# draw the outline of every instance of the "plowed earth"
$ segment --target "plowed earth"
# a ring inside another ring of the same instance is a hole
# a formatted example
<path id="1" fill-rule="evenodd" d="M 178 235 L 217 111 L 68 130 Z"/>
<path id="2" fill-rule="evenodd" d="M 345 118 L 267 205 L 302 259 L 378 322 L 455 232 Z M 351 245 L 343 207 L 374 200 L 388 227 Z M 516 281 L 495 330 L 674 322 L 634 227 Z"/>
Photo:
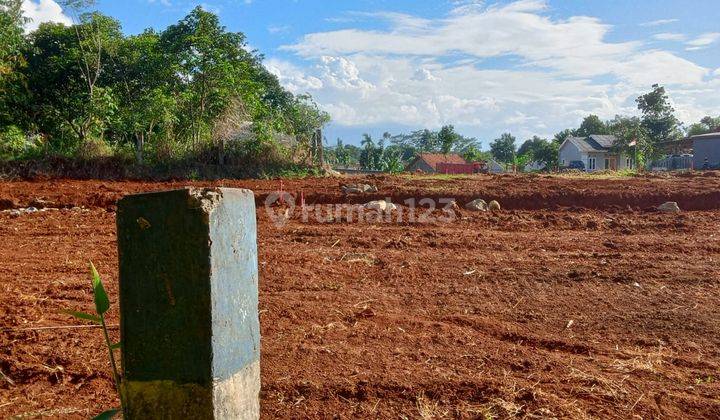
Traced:
<path id="1" fill-rule="evenodd" d="M 283 181 L 283 190 L 303 193 L 308 204 L 361 203 L 386 196 L 401 204 L 407 199 L 455 197 L 460 205 L 475 198 L 498 199 L 504 210 L 494 213 L 454 212 L 453 222 L 360 222 L 337 216 L 325 224 L 293 213 L 285 225 L 277 228 L 262 206 L 266 196 L 280 187 L 280 181 L 230 181 L 193 184 L 241 187 L 254 190 L 258 201 L 261 329 L 262 333 L 262 416 L 268 418 L 464 417 L 665 418 L 720 418 L 720 177 L 709 175 L 607 179 L 524 176 L 448 178 L 388 177 Z M 0 417 L 87 418 L 117 404 L 100 333 L 58 312 L 64 309 L 91 310 L 87 260 L 92 260 L 103 275 L 113 303 L 109 323 L 117 325 L 117 261 L 114 212 L 116 200 L 128 193 L 175 188 L 192 183 L 155 183 L 55 180 L 39 182 L 0 182 L 0 209 L 49 208 L 33 213 L 0 212 Z M 361 196 L 342 196 L 337 183 L 359 181 L 377 184 L 379 193 Z M 681 214 L 658 213 L 651 208 L 669 200 L 679 202 Z"/>

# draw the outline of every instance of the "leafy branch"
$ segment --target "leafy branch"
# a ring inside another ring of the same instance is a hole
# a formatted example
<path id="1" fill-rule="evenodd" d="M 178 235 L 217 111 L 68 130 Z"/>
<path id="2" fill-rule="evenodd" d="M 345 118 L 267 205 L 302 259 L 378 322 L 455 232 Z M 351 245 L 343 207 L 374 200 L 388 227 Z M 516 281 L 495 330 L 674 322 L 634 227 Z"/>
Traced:
<path id="1" fill-rule="evenodd" d="M 88 321 L 101 326 L 106 346 L 107 346 L 112 372 L 113 382 L 121 402 L 121 407 L 125 407 L 123 395 L 120 389 L 120 384 L 121 380 L 113 350 L 120 348 L 120 342 L 112 343 L 109 336 L 105 316 L 110 307 L 110 302 L 100 277 L 93 263 L 90 261 L 90 273 L 96 314 L 92 314 L 78 311 L 66 310 L 62 312 L 84 321 Z M 93 418 L 99 420 L 111 419 L 121 412 L 123 409 L 110 409 Z"/>

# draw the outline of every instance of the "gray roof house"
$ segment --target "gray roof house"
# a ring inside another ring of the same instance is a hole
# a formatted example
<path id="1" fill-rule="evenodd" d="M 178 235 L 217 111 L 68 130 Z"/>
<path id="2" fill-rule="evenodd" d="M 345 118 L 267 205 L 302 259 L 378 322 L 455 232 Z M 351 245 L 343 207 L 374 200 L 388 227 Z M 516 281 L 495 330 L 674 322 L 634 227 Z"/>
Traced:
<path id="1" fill-rule="evenodd" d="M 714 132 L 716 133 L 711 133 L 693 136 L 691 138 L 693 142 L 693 167 L 696 169 L 702 169 L 706 168 L 711 169 L 716 169 L 720 168 L 720 132 Z"/>
<path id="2" fill-rule="evenodd" d="M 567 167 L 572 162 L 578 161 L 582 162 L 586 171 L 591 172 L 602 170 L 610 170 L 631 169 L 635 166 L 632 157 L 612 150 L 616 137 L 612 135 L 592 135 L 585 137 L 568 137 L 561 145 L 559 149 L 559 161 L 561 167 Z"/>

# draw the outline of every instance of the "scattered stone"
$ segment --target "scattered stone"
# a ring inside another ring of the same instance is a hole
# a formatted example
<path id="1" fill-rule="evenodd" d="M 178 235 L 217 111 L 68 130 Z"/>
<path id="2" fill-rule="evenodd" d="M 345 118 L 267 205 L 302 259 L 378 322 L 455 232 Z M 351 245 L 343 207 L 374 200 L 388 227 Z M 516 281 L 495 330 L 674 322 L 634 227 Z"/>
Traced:
<path id="1" fill-rule="evenodd" d="M 488 209 L 491 211 L 497 211 L 501 210 L 501 208 L 499 202 L 495 200 L 493 200 L 489 203 L 488 204 Z"/>
<path id="2" fill-rule="evenodd" d="M 40 209 L 42 209 L 55 206 L 55 204 L 49 201 L 43 200 L 45 199 L 36 198 L 30 202 L 30 206 Z"/>
<path id="3" fill-rule="evenodd" d="M 482 199 L 476 199 L 466 204 L 465 207 L 467 210 L 476 211 L 486 211 L 488 210 L 488 206 L 486 202 Z"/>
<path id="4" fill-rule="evenodd" d="M 342 173 L 330 168 L 325 168 L 324 171 L 325 176 L 330 177 L 341 177 L 343 176 Z"/>
<path id="5" fill-rule="evenodd" d="M 680 212 L 680 209 L 677 203 L 678 202 L 666 202 L 657 207 L 657 211 L 672 213 L 676 213 Z"/>
<path id="6" fill-rule="evenodd" d="M 23 210 L 28 213 L 33 213 L 38 211 L 39 210 L 35 207 L 29 207 Z"/>
<path id="7" fill-rule="evenodd" d="M 9 214 L 11 218 L 16 218 L 20 216 L 21 215 L 21 211 L 14 209 L 12 210 L 10 210 Z"/>
<path id="8" fill-rule="evenodd" d="M 366 184 L 350 184 L 348 185 L 341 185 L 341 189 L 344 194 L 357 194 L 370 193 L 374 193 L 378 192 L 377 186 Z"/>
<path id="9" fill-rule="evenodd" d="M 635 287 L 640 288 L 641 286 L 638 282 L 634 282 L 633 285 Z"/>
<path id="10" fill-rule="evenodd" d="M 365 209 L 371 210 L 375 210 L 383 212 L 390 212 L 397 209 L 396 205 L 390 202 L 383 200 L 376 200 L 366 203 L 364 206 Z"/>

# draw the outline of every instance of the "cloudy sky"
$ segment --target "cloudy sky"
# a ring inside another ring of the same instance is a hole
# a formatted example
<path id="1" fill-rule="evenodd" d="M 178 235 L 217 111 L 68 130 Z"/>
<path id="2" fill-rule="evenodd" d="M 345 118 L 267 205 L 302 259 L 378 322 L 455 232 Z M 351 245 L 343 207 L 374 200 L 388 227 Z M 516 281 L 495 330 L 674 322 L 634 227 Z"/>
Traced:
<path id="1" fill-rule="evenodd" d="M 720 3 L 716 0 L 596 0 L 442 1 L 380 0 L 350 1 L 328 0 L 208 0 L 201 2 L 182 0 L 99 0 L 98 9 L 121 20 L 126 33 L 137 33 L 148 26 L 161 29 L 178 20 L 197 4 L 217 13 L 229 30 L 245 32 L 251 46 L 266 55 L 266 64 L 293 93 L 311 93 L 334 120 L 325 132 L 331 143 L 338 136 L 351 143 L 358 143 L 362 132 L 378 135 L 451 124 L 464 134 L 479 137 L 485 146 L 502 132 L 509 131 L 522 139 L 535 135 L 550 137 L 563 128 L 574 127 L 590 112 L 609 119 L 618 114 L 636 114 L 634 99 L 657 82 L 667 87 L 681 120 L 692 123 L 709 114 L 720 116 Z M 44 20 L 67 21 L 67 17 L 53 0 L 25 0 L 25 9 L 35 25 Z"/>

